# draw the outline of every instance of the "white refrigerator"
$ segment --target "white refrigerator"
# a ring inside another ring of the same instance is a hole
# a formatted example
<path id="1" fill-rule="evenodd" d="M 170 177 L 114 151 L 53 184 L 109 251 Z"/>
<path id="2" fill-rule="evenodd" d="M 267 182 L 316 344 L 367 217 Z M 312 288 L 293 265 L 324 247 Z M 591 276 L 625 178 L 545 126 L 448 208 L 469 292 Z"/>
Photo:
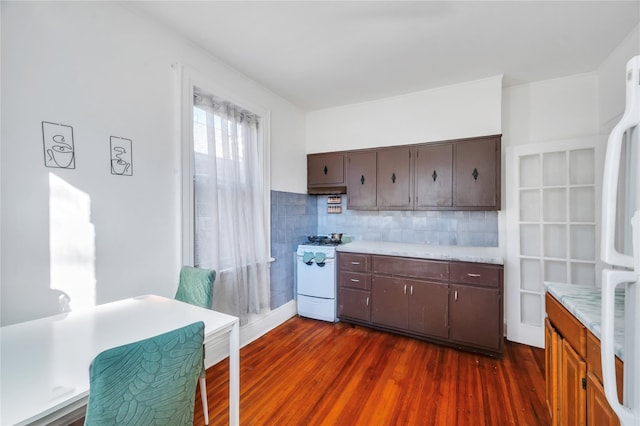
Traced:
<path id="1" fill-rule="evenodd" d="M 640 291 L 639 287 L 640 271 L 640 180 L 639 176 L 640 160 L 640 56 L 636 56 L 627 63 L 626 76 L 626 94 L 625 111 L 619 123 L 615 127 L 608 138 L 603 179 L 601 259 L 611 267 L 602 271 L 602 319 L 601 352 L 604 388 L 607 399 L 623 426 L 640 425 Z M 624 403 L 619 402 L 616 387 L 614 343 L 614 303 L 616 286 L 625 288 L 624 359 Z"/>

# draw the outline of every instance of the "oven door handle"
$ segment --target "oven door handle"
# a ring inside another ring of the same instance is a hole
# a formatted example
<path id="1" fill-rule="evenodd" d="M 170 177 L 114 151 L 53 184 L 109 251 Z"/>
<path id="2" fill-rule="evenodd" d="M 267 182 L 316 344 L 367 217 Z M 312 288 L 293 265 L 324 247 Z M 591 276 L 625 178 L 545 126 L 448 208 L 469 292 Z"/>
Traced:
<path id="1" fill-rule="evenodd" d="M 335 259 L 331 258 L 324 258 L 326 259 L 322 262 L 316 262 L 316 265 L 319 267 L 323 267 L 327 264 L 334 263 L 335 261 Z"/>
<path id="2" fill-rule="evenodd" d="M 321 265 L 323 266 L 326 264 L 335 262 L 335 259 L 333 258 L 327 258 L 321 263 L 316 262 L 313 260 L 312 260 L 308 263 L 304 262 L 301 256 L 297 256 L 298 262 L 301 264 L 309 265 L 310 266 L 314 264 L 314 263 L 319 266 Z"/>

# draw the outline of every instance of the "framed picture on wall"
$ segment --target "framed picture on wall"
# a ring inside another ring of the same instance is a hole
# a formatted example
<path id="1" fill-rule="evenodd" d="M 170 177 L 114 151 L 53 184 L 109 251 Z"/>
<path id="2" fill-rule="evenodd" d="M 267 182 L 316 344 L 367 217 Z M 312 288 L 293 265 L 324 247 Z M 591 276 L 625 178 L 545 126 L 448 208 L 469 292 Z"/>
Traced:
<path id="1" fill-rule="evenodd" d="M 114 136 L 110 136 L 110 144 L 111 158 L 110 160 L 111 174 L 115 175 L 132 176 L 133 172 L 132 159 L 132 140 Z"/>
<path id="2" fill-rule="evenodd" d="M 71 169 L 75 169 L 75 150 L 73 136 L 73 127 L 66 125 L 43 121 L 42 124 L 44 161 L 46 167 Z"/>

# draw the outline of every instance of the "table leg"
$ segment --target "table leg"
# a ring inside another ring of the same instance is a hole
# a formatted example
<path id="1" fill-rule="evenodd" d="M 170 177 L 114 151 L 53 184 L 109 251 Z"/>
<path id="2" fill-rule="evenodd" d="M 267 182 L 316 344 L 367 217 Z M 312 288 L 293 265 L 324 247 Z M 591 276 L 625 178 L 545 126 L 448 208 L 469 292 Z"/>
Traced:
<path id="1" fill-rule="evenodd" d="M 237 321 L 232 327 L 229 333 L 229 381 L 230 379 L 229 387 L 230 391 L 229 400 L 229 424 L 233 426 L 239 425 L 239 324 Z"/>

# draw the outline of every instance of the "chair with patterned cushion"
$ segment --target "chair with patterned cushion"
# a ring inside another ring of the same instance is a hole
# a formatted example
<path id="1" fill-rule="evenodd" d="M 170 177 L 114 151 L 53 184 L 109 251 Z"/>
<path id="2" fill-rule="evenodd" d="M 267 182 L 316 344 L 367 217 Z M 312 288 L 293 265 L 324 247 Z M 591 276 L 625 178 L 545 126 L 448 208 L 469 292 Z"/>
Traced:
<path id="1" fill-rule="evenodd" d="M 173 426 L 193 424 L 195 392 L 199 377 L 204 367 L 203 341 L 204 337 L 204 323 L 200 321 L 160 335 L 103 351 L 95 357 L 90 367 L 90 390 L 85 419 L 85 425 L 95 426 L 110 425 L 164 425 Z"/>
<path id="2" fill-rule="evenodd" d="M 180 272 L 179 283 L 175 299 L 200 307 L 211 309 L 213 294 L 213 284 L 216 276 L 216 272 L 212 270 L 197 268 L 189 266 L 183 266 Z"/>
<path id="3" fill-rule="evenodd" d="M 217 273 L 213 270 L 204 269 L 188 266 L 183 266 L 180 272 L 179 283 L 175 298 L 177 300 L 204 308 L 211 309 L 213 296 L 213 284 Z M 209 424 L 207 395 L 206 388 L 206 370 L 203 369 L 200 379 L 200 387 L 202 403 L 205 421 L 205 425 Z"/>

